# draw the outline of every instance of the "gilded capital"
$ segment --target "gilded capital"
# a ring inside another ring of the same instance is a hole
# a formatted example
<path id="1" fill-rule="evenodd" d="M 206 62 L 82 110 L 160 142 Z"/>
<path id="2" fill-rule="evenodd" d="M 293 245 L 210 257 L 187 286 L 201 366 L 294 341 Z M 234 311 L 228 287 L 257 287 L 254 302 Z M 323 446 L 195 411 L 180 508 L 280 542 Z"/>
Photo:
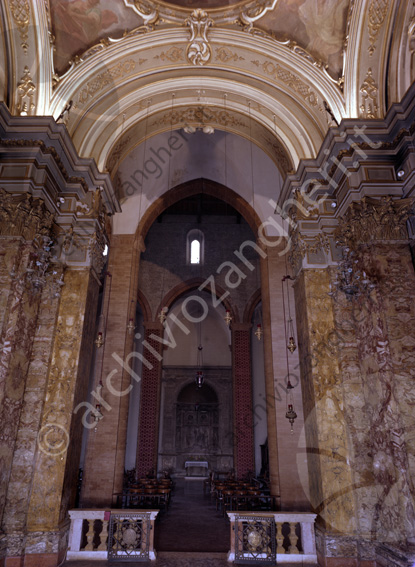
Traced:
<path id="1" fill-rule="evenodd" d="M 49 236 L 54 219 L 53 214 L 47 209 L 43 200 L 38 198 L 33 198 L 31 194 L 25 193 L 14 196 L 0 187 L 0 236 L 20 236 L 27 240 L 33 240 L 38 236 Z"/>
<path id="2" fill-rule="evenodd" d="M 415 212 L 414 199 L 395 199 L 391 196 L 386 196 L 379 199 L 365 197 L 360 201 L 352 203 L 344 216 L 339 219 L 339 225 L 335 233 L 336 241 L 339 246 L 347 246 L 355 250 L 361 244 L 367 244 L 374 241 L 408 240 L 407 221 Z"/>

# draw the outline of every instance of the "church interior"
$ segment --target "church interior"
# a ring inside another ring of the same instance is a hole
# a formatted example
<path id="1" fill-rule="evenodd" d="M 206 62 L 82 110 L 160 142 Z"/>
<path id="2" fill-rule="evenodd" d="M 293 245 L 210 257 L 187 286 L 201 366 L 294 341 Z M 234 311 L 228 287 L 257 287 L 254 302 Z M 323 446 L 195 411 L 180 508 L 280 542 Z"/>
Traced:
<path id="1" fill-rule="evenodd" d="M 415 3 L 408 0 L 48 0 L 0 0 L 0 567 L 57 567 L 75 559 L 94 565 L 137 560 L 157 563 L 157 544 L 166 538 L 182 494 L 188 494 L 192 512 L 181 514 L 201 519 L 210 505 L 222 530 L 230 544 L 221 564 L 316 565 L 323 567 L 412 567 L 415 563 L 415 258 Z M 177 535 L 187 551 L 195 551 L 190 530 Z"/>

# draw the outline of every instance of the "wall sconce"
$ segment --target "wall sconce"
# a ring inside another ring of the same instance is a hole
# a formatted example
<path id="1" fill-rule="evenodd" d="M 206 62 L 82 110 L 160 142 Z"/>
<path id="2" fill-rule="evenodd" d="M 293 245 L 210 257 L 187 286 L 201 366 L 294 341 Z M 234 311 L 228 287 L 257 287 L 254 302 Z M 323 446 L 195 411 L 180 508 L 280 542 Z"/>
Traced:
<path id="1" fill-rule="evenodd" d="M 130 336 L 134 332 L 135 328 L 134 322 L 132 318 L 130 318 L 126 328 L 127 328 L 128 333 Z"/>
<path id="2" fill-rule="evenodd" d="M 100 420 L 104 417 L 101 411 L 101 404 L 96 404 L 95 407 L 94 418 L 95 422 L 95 426 L 94 431 L 97 432 L 97 425 Z"/>
<path id="3" fill-rule="evenodd" d="M 231 313 L 229 309 L 226 309 L 225 318 L 224 316 L 225 323 L 229 326 L 232 320 L 232 318 Z"/>
<path id="4" fill-rule="evenodd" d="M 261 324 L 259 324 L 261 323 L 257 324 L 257 328 L 254 334 L 256 334 L 255 335 L 259 341 L 261 341 L 263 334 L 263 332 Z"/>
<path id="5" fill-rule="evenodd" d="M 96 339 L 94 342 L 97 348 L 98 348 L 102 347 L 105 341 L 104 341 L 102 332 L 98 332 L 98 334 Z"/>

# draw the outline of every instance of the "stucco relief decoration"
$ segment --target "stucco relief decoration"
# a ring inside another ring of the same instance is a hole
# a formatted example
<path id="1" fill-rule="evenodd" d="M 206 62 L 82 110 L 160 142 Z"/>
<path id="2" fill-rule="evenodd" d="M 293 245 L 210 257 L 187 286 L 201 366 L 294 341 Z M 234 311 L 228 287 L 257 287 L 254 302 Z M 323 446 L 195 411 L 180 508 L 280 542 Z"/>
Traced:
<path id="1" fill-rule="evenodd" d="M 385 20 L 386 15 L 388 10 L 389 4 L 388 0 L 372 0 L 369 7 L 368 16 L 368 25 L 369 37 L 370 45 L 368 50 L 371 57 L 376 49 L 376 43 L 379 32 Z"/>
<path id="2" fill-rule="evenodd" d="M 149 3 L 137 0 L 124 0 L 125 5 L 134 9 L 134 11 L 144 20 L 144 25 L 151 26 L 158 22 L 159 17 L 158 9 L 155 9 L 153 5 L 149 5 Z"/>
<path id="3" fill-rule="evenodd" d="M 246 10 L 241 12 L 240 17 L 241 22 L 245 25 L 250 29 L 252 28 L 253 24 L 263 16 L 264 16 L 267 11 L 274 10 L 277 4 L 278 0 L 273 0 L 273 3 L 267 2 L 255 2 L 253 6 L 249 6 Z"/>
<path id="4" fill-rule="evenodd" d="M 212 53 L 207 36 L 208 28 L 213 25 L 213 20 L 208 16 L 207 12 L 199 9 L 193 11 L 189 18 L 185 20 L 186 25 L 190 27 L 191 31 L 190 41 L 186 50 L 186 55 L 189 61 L 194 65 L 204 65 L 208 63 L 211 57 Z"/>
<path id="5" fill-rule="evenodd" d="M 31 115 L 35 108 L 34 99 L 36 88 L 31 76 L 29 67 L 25 65 L 24 73 L 17 86 L 17 111 L 21 116 L 27 115 Z"/>
<path id="6" fill-rule="evenodd" d="M 360 88 L 361 98 L 362 101 L 360 107 L 360 118 L 368 118 L 370 119 L 378 117 L 378 87 L 373 76 L 372 70 L 373 69 L 369 68 L 365 79 Z"/>
<path id="7" fill-rule="evenodd" d="M 261 68 L 264 73 L 271 76 L 276 81 L 280 80 L 296 92 L 313 107 L 317 106 L 319 101 L 315 92 L 311 90 L 309 85 L 300 80 L 297 76 L 292 73 L 278 64 L 268 60 L 261 62 L 258 60 L 253 60 L 252 62 L 256 67 Z"/>
<path id="8" fill-rule="evenodd" d="M 91 81 L 80 91 L 78 99 L 78 105 L 83 105 L 99 91 L 103 89 L 109 85 L 113 85 L 117 79 L 133 71 L 136 66 L 136 62 L 131 59 L 116 64 L 97 76 Z"/>
<path id="9" fill-rule="evenodd" d="M 28 47 L 28 31 L 30 19 L 30 5 L 28 0 L 10 0 L 9 5 L 12 15 L 13 19 L 16 24 L 18 28 L 21 40 L 21 46 L 26 54 L 27 53 Z"/>

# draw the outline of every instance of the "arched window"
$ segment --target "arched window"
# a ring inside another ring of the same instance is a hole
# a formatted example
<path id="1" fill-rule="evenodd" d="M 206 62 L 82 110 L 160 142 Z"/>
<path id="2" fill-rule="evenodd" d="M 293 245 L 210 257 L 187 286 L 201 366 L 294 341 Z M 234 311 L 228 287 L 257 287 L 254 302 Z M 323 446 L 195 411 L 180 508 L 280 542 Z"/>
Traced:
<path id="1" fill-rule="evenodd" d="M 193 264 L 200 264 L 200 250 L 201 246 L 200 245 L 200 241 L 197 239 L 195 239 L 191 241 L 190 248 L 190 263 Z"/>
<path id="2" fill-rule="evenodd" d="M 187 235 L 186 264 L 197 265 L 203 264 L 204 260 L 204 236 L 202 231 L 198 229 L 191 229 Z"/>

